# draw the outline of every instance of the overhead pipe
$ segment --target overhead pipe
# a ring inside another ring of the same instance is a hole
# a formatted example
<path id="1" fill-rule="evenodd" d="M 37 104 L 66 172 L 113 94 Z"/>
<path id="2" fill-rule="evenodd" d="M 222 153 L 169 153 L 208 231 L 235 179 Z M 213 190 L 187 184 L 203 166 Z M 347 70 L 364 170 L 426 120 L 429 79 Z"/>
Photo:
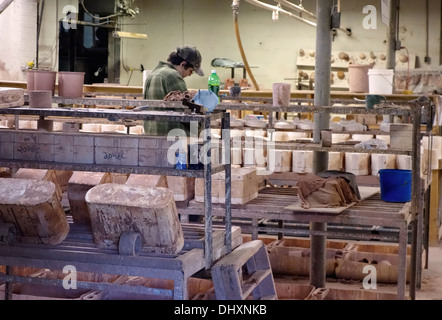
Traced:
<path id="1" fill-rule="evenodd" d="M 271 11 L 274 12 L 282 13 L 290 17 L 307 24 L 313 27 L 316 27 L 316 23 L 298 16 L 277 6 L 270 5 L 257 0 L 244 0 L 254 5 Z"/>
<path id="2" fill-rule="evenodd" d="M 316 15 L 315 14 L 308 11 L 301 6 L 294 4 L 289 1 L 285 0 L 273 0 L 276 2 L 282 5 L 286 5 L 285 6 L 298 12 L 301 14 L 305 14 L 311 17 L 312 18 L 316 19 Z"/>
<path id="3" fill-rule="evenodd" d="M 5 0 L 1 3 L 0 4 L 0 15 L 11 3 L 15 0 Z"/>
<path id="4" fill-rule="evenodd" d="M 233 0 L 232 5 L 234 20 L 234 27 L 237 41 L 238 45 L 242 58 L 245 68 L 250 77 L 253 84 L 257 92 L 258 90 L 259 92 L 259 87 L 254 77 L 249 65 L 243 48 L 239 30 L 238 22 L 239 4 L 240 0 Z"/>

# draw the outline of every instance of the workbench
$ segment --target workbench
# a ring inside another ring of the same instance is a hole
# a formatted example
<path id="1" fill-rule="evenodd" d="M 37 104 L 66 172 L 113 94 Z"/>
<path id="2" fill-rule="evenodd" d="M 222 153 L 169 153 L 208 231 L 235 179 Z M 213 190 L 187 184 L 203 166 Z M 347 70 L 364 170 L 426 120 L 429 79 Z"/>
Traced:
<path id="1" fill-rule="evenodd" d="M 226 219 L 225 229 L 212 228 L 211 175 L 224 170 L 226 175 L 226 198 L 228 203 L 230 199 L 230 164 L 212 166 L 210 150 L 207 154 L 208 162 L 204 164 L 204 169 L 188 170 L 175 169 L 173 165 L 159 166 L 147 166 L 138 161 L 139 143 L 150 137 L 141 135 L 93 134 L 17 130 L 3 129 L 0 134 L 7 139 L 0 144 L 0 166 L 14 169 L 25 168 L 146 174 L 203 178 L 205 182 L 206 200 L 204 225 L 187 227 L 185 231 L 185 247 L 176 255 L 147 253 L 142 251 L 136 256 L 121 255 L 117 249 L 101 249 L 93 243 L 90 230 L 71 222 L 71 229 L 67 239 L 59 245 L 30 244 L 14 242 L 0 246 L 0 264 L 6 266 L 6 274 L 0 274 L 0 281 L 6 281 L 8 289 L 11 282 L 49 282 L 53 284 L 60 284 L 61 280 L 32 279 L 9 274 L 9 266 L 22 266 L 62 270 L 65 265 L 73 265 L 80 271 L 174 279 L 175 287 L 172 292 L 168 292 L 138 288 L 139 293 L 157 294 L 175 299 L 187 299 L 186 281 L 192 275 L 201 270 L 210 269 L 214 261 L 229 253 L 242 242 L 241 231 L 239 227 L 232 227 L 230 219 Z M 28 106 L 0 109 L 0 114 L 12 116 L 16 118 L 33 116 L 46 120 L 61 119 L 65 121 L 84 119 L 102 119 L 113 122 L 128 121 L 161 120 L 181 122 L 197 122 L 209 130 L 211 121 L 221 119 L 223 128 L 229 129 L 229 114 L 222 112 L 207 114 L 191 114 L 190 110 L 174 111 L 169 110 L 182 106 L 180 102 L 169 102 L 142 100 L 131 100 L 137 106 L 145 106 L 147 110 L 83 108 L 66 107 L 58 108 L 29 108 Z M 86 137 L 87 147 L 90 152 L 77 159 L 73 156 L 78 150 L 69 150 L 67 154 L 60 157 L 64 139 Z M 97 156 L 95 138 L 119 142 L 111 146 L 116 154 L 126 154 L 122 157 L 109 157 L 109 163 Z M 53 97 L 55 103 L 79 105 L 89 101 L 86 99 L 72 100 Z M 82 287 L 111 289 L 116 288 L 109 284 L 93 283 L 78 283 Z M 111 104 L 115 102 L 110 99 L 94 99 L 93 104 Z M 204 136 L 203 143 L 210 143 L 210 133 Z M 130 141 L 135 142 L 135 148 L 125 149 Z M 226 208 L 226 217 L 230 216 L 229 203 Z M 135 290 L 129 287 L 121 290 Z M 230 140 L 227 129 L 227 139 Z"/>
<path id="2" fill-rule="evenodd" d="M 67 266 L 75 266 L 75 271 L 124 276 L 134 276 L 159 279 L 173 280 L 173 289 L 159 288 L 153 288 L 145 286 L 135 286 L 109 282 L 96 282 L 80 280 L 76 282 L 78 288 L 106 291 L 116 290 L 130 297 L 131 294 L 142 295 L 151 299 L 176 300 L 189 300 L 187 282 L 190 277 L 205 269 L 205 253 L 204 226 L 182 224 L 185 241 L 184 248 L 177 254 L 155 254 L 142 249 L 137 256 L 121 255 L 117 249 L 110 249 L 98 248 L 93 239 L 93 235 L 90 226 L 74 224 L 69 216 L 70 231 L 67 238 L 61 243 L 57 245 L 47 245 L 15 242 L 8 245 L 0 245 L 0 265 L 6 265 L 6 274 L 0 273 L 0 283 L 27 283 L 47 285 L 63 286 L 63 279 L 47 278 L 34 278 L 27 276 L 12 275 L 10 266 L 47 269 L 61 271 Z M 217 260 L 228 253 L 224 243 L 225 231 L 223 227 L 215 226 L 212 235 L 213 245 L 212 249 L 213 259 Z M 235 248 L 242 243 L 241 228 L 232 226 L 232 238 L 231 247 Z"/>
<path id="3" fill-rule="evenodd" d="M 399 229 L 399 237 L 395 239 L 399 244 L 400 259 L 399 264 L 400 271 L 398 277 L 398 298 L 405 299 L 406 246 L 408 242 L 408 227 L 412 227 L 412 252 L 411 265 L 412 273 L 410 283 L 410 297 L 414 298 L 416 288 L 420 281 L 420 263 L 422 255 L 423 233 L 423 224 L 425 212 L 425 204 L 428 200 L 428 195 L 431 182 L 430 172 L 422 178 L 420 172 L 420 143 L 422 135 L 421 115 L 422 110 L 426 110 L 428 119 L 432 119 L 430 115 L 432 104 L 430 99 L 402 101 L 396 99 L 391 103 L 380 104 L 375 109 L 366 109 L 365 105 L 355 106 L 355 101 L 351 99 L 340 99 L 332 102 L 344 105 L 324 106 L 315 106 L 312 100 L 306 98 L 291 100 L 289 106 L 274 106 L 267 97 L 252 96 L 250 101 L 246 98 L 225 97 L 223 102 L 216 108 L 223 110 L 233 110 L 275 113 L 275 112 L 316 113 L 341 114 L 376 114 L 407 117 L 412 124 L 412 135 L 411 148 L 407 150 L 398 148 L 385 150 L 375 149 L 358 149 L 346 146 L 338 146 L 324 147 L 320 143 L 302 144 L 294 142 L 284 143 L 275 143 L 273 148 L 292 150 L 310 150 L 318 152 L 345 151 L 368 153 L 382 153 L 407 154 L 412 157 L 412 195 L 409 205 L 403 206 L 398 206 L 385 202 L 371 202 L 363 201 L 350 209 L 345 210 L 336 216 L 318 212 L 309 213 L 293 210 L 289 212 L 284 212 L 284 196 L 272 192 L 270 196 L 261 192 L 258 198 L 240 207 L 232 206 L 232 217 L 252 218 L 255 237 L 257 232 L 257 221 L 264 218 L 282 221 L 305 222 L 312 224 L 317 223 L 323 224 L 336 223 L 347 225 L 368 226 L 384 226 Z M 319 261 L 324 257 L 326 251 L 312 246 L 312 259 Z M 327 230 L 319 231 L 312 228 L 308 231 L 310 236 L 318 235 L 326 237 L 329 233 Z M 199 205 L 193 203 L 187 210 L 195 212 Z M 431 135 L 432 123 L 427 123 L 426 134 Z M 284 228 L 272 230 L 282 233 L 288 231 Z M 269 129 L 273 128 L 272 118 L 269 116 Z M 323 275 L 310 273 L 310 277 L 322 277 Z M 345 239 L 349 232 L 344 232 L 340 235 Z M 296 197 L 292 196 L 290 200 L 296 202 Z M 184 214 L 186 210 L 182 209 L 180 213 Z"/>
<path id="4" fill-rule="evenodd" d="M 399 299 L 404 299 L 406 286 L 406 256 L 408 240 L 408 228 L 411 222 L 410 203 L 388 203 L 381 200 L 379 194 L 374 195 L 363 201 L 337 214 L 300 210 L 291 210 L 286 208 L 299 202 L 296 188 L 283 188 L 267 187 L 260 190 L 257 198 L 243 205 L 232 205 L 232 218 L 246 218 L 252 220 L 252 227 L 248 230 L 242 226 L 243 232 L 251 231 L 253 239 L 258 239 L 258 232 L 267 233 L 280 233 L 284 235 L 301 236 L 312 234 L 324 235 L 341 239 L 347 239 L 352 236 L 361 240 L 378 240 L 396 242 L 399 246 L 398 286 L 397 290 Z M 399 233 L 390 235 L 378 236 L 372 234 L 356 233 L 342 229 L 328 230 L 324 232 L 308 231 L 287 228 L 286 224 L 291 222 L 304 223 L 319 222 L 360 227 L 379 226 L 396 229 Z M 187 208 L 179 208 L 179 214 L 203 214 L 203 204 L 192 200 Z M 263 219 L 273 220 L 285 222 L 279 227 L 273 227 L 259 226 L 257 221 Z M 214 216 L 224 216 L 224 207 L 220 205 L 213 205 L 212 211 Z"/>

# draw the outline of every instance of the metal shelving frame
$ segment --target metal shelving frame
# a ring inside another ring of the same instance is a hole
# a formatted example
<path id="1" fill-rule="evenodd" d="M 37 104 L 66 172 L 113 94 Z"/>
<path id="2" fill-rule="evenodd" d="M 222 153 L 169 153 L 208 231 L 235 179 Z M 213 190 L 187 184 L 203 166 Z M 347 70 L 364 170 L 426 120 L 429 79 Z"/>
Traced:
<path id="1" fill-rule="evenodd" d="M 75 245 L 70 252 L 69 246 L 51 246 L 39 245 L 28 248 L 13 244 L 0 246 L 0 265 L 7 265 L 7 275 L 0 274 L 0 279 L 9 284 L 15 281 L 21 282 L 44 281 L 8 275 L 9 266 L 13 266 L 16 261 L 22 266 L 31 266 L 47 268 L 55 267 L 59 269 L 68 262 L 77 263 L 90 272 L 118 272 L 131 275 L 168 277 L 175 280 L 175 298 L 186 298 L 187 291 L 183 276 L 187 277 L 202 269 L 210 269 L 215 259 L 219 259 L 221 254 L 228 254 L 234 246 L 240 245 L 236 238 L 232 240 L 232 230 L 230 206 L 231 186 L 231 171 L 230 164 L 212 166 L 210 147 L 207 152 L 207 160 L 202 170 L 180 170 L 170 167 L 153 167 L 101 164 L 84 164 L 49 161 L 34 161 L 0 158 L 0 166 L 13 169 L 26 168 L 110 172 L 137 174 L 150 174 L 202 178 L 205 182 L 205 216 L 203 244 L 193 249 L 187 247 L 188 252 L 181 256 L 162 255 L 118 258 L 118 252 L 98 252 L 90 258 L 87 253 L 90 249 L 86 249 L 86 254 L 76 252 Z M 0 115 L 15 117 L 16 125 L 21 117 L 36 117 L 47 120 L 60 119 L 64 121 L 84 119 L 104 119 L 112 122 L 127 121 L 162 120 L 180 122 L 196 121 L 205 129 L 204 144 L 211 144 L 210 125 L 212 121 L 221 119 L 222 129 L 229 129 L 230 121 L 229 113 L 220 111 L 204 114 L 192 114 L 179 102 L 167 102 L 151 100 L 124 100 L 88 98 L 68 99 L 53 96 L 53 102 L 61 104 L 66 107 L 50 108 L 30 108 L 26 105 L 20 107 L 0 109 Z M 224 170 L 226 177 L 226 215 L 224 237 L 221 251 L 219 247 L 219 233 L 217 237 L 217 244 L 214 243 L 214 228 L 212 224 L 211 175 Z M 122 109 L 73 107 L 83 105 L 120 105 L 136 107 L 143 106 L 143 110 Z M 230 139 L 229 130 L 225 130 L 224 137 L 227 141 L 226 155 L 230 150 Z M 52 133 L 35 131 L 26 131 L 36 135 Z M 93 284 L 97 287 L 107 287 L 103 284 Z M 170 111 L 178 108 L 184 109 L 179 111 Z M 14 132 L 19 131 L 6 129 L 5 131 Z M 92 284 L 81 284 L 87 287 Z"/>
<path id="2" fill-rule="evenodd" d="M 401 270 L 398 281 L 398 298 L 405 299 L 406 246 L 408 235 L 408 225 L 412 224 L 412 245 L 410 291 L 410 297 L 414 300 L 416 288 L 419 287 L 421 267 L 419 262 L 422 258 L 422 249 L 423 239 L 423 213 L 425 206 L 424 201 L 428 201 L 425 196 L 431 183 L 431 176 L 421 180 L 420 171 L 421 158 L 420 153 L 420 142 L 422 137 L 421 118 L 423 111 L 427 116 L 428 122 L 425 134 L 431 136 L 432 127 L 431 122 L 433 110 L 433 105 L 431 100 L 427 98 L 401 101 L 397 100 L 393 103 L 385 103 L 378 105 L 373 109 L 367 109 L 365 105 L 352 99 L 331 100 L 332 103 L 345 104 L 337 106 L 314 106 L 314 99 L 291 99 L 289 106 L 274 106 L 268 98 L 253 97 L 250 101 L 248 97 L 232 97 L 226 96 L 217 108 L 221 110 L 234 110 L 264 112 L 269 112 L 269 129 L 273 128 L 273 113 L 278 112 L 346 114 L 368 114 L 398 116 L 409 118 L 412 125 L 412 133 L 411 150 L 400 150 L 358 149 L 351 147 L 323 147 L 319 144 L 276 143 L 274 148 L 293 150 L 309 150 L 327 152 L 333 151 L 348 152 L 404 154 L 412 156 L 412 195 L 409 208 L 403 207 L 409 214 L 404 214 L 400 221 L 392 222 L 392 227 L 400 229 L 400 250 Z M 295 219 L 287 213 L 277 212 L 276 216 L 280 216 L 283 221 L 285 216 L 290 221 L 297 220 L 306 222 L 319 221 L 325 221 L 346 223 L 350 221 L 357 222 L 357 216 L 351 216 L 355 214 L 351 209 L 341 218 L 330 219 L 320 214 L 305 215 L 305 213 L 292 212 L 296 217 Z M 266 218 L 262 216 L 257 217 L 259 213 L 239 208 L 233 208 L 235 218 L 237 211 L 241 212 L 238 216 L 254 218 Z M 370 216 L 360 217 L 366 222 L 370 223 Z M 389 226 L 389 222 L 378 225 Z M 239 207 L 245 208 L 247 204 Z M 372 134 L 368 130 L 366 134 Z M 257 228 L 256 222 L 253 228 Z M 267 210 L 271 213 L 272 209 Z M 270 218 L 270 214 L 266 217 Z"/>

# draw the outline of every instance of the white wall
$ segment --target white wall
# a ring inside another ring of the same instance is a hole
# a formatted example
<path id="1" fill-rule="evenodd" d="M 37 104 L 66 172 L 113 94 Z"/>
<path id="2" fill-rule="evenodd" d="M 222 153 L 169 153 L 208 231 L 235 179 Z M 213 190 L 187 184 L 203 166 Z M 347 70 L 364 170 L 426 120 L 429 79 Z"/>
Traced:
<path id="1" fill-rule="evenodd" d="M 121 28 L 125 31 L 148 33 L 148 40 L 121 39 L 121 84 L 127 84 L 131 72 L 123 67 L 135 69 L 128 85 L 133 86 L 142 86 L 142 74 L 138 69 L 142 63 L 145 69 L 153 69 L 160 60 L 165 60 L 170 52 L 181 44 L 193 44 L 201 51 L 203 58 L 202 67 L 208 76 L 212 68 L 210 63 L 213 58 L 228 58 L 239 62 L 242 61 L 235 36 L 231 0 L 137 0 L 134 4 L 140 8 L 141 13 L 134 19 L 124 18 Z M 315 29 L 294 19 L 281 14 L 278 21 L 272 21 L 271 12 L 257 7 L 243 0 L 240 4 L 239 15 L 239 28 L 243 45 L 249 64 L 254 67 L 252 71 L 257 81 L 263 89 L 271 89 L 273 82 L 293 82 L 283 79 L 297 77 L 296 62 L 299 49 L 315 49 Z M 35 59 L 35 30 L 36 0 L 16 0 L 0 16 L 0 30 L 9 30 L 0 32 L 0 46 L 2 53 L 0 57 L 0 78 L 7 80 L 25 80 L 25 73 L 20 69 L 29 61 Z M 386 26 L 382 24 L 380 14 L 380 0 L 341 0 L 342 26 L 352 28 L 352 37 L 339 32 L 333 43 L 333 50 L 360 50 L 385 51 L 387 35 Z M 441 4 L 439 0 L 430 0 L 430 16 L 429 55 L 431 59 L 431 65 L 426 65 L 423 61 L 426 54 L 426 26 L 425 1 L 401 0 L 400 29 L 400 39 L 410 52 L 417 55 L 418 67 L 437 67 L 440 63 Z M 57 21 L 62 15 L 63 6 L 70 4 L 79 5 L 75 0 L 58 0 L 58 16 L 57 12 L 57 1 L 46 1 L 40 45 L 40 67 L 57 69 L 56 55 Z M 366 15 L 362 12 L 364 5 L 374 5 L 377 9 L 377 30 L 366 30 L 361 23 Z M 208 79 L 194 75 L 186 80 L 189 88 L 206 88 Z M 316 0 L 304 0 L 303 4 L 308 11 L 316 12 Z M 216 68 L 222 81 L 230 76 L 230 69 Z M 243 73 L 238 68 L 235 72 L 237 81 Z M 270 4 L 275 5 L 276 1 L 264 0 Z"/>
<path id="2" fill-rule="evenodd" d="M 36 34 L 35 30 L 36 22 L 36 2 L 32 0 L 13 1 L 0 16 L 0 48 L 1 52 L 0 57 L 0 78 L 7 80 L 22 80 L 24 72 L 20 69 L 26 66 L 26 63 L 33 60 L 36 52 Z"/>
<path id="3" fill-rule="evenodd" d="M 122 60 L 136 68 L 141 62 L 146 69 L 154 68 L 158 60 L 164 59 L 177 46 L 183 44 L 193 44 L 199 48 L 203 57 L 203 68 L 207 74 L 213 68 L 209 65 L 213 58 L 227 58 L 242 62 L 235 35 L 231 5 L 231 0 L 164 0 L 160 2 L 153 0 L 136 1 L 142 13 L 135 21 L 147 24 L 138 30 L 148 33 L 149 39 L 141 43 L 136 40 L 124 40 Z M 293 78 L 297 76 L 296 61 L 299 49 L 315 49 L 315 28 L 282 14 L 276 22 L 272 20 L 272 12 L 255 6 L 243 0 L 240 4 L 239 15 L 239 28 L 242 42 L 249 64 L 256 67 L 252 71 L 258 84 L 265 89 L 270 89 L 273 82 L 295 82 L 284 78 Z M 387 28 L 381 21 L 381 0 L 341 0 L 341 27 L 352 29 L 352 37 L 339 32 L 333 42 L 333 50 L 366 51 L 386 52 Z M 399 35 L 403 46 L 407 47 L 410 53 L 417 55 L 417 67 L 434 67 L 439 66 L 440 37 L 441 23 L 440 15 L 441 9 L 439 0 L 430 0 L 429 53 L 431 65 L 424 64 L 426 27 L 425 1 L 401 0 L 400 27 Z M 362 10 L 367 4 L 377 7 L 377 28 L 367 30 L 362 26 L 365 15 Z M 195 75 L 185 80 L 190 88 L 202 88 L 206 86 L 206 79 Z M 316 13 L 316 0 L 303 1 L 304 8 L 312 12 Z M 230 77 L 230 69 L 216 68 L 222 80 Z M 141 75 L 134 74 L 130 83 L 142 83 Z M 237 79 L 243 73 L 238 68 L 235 73 Z M 127 76 L 122 70 L 122 84 Z M 265 1 L 275 6 L 276 1 Z M 135 31 L 138 26 L 131 26 Z"/>

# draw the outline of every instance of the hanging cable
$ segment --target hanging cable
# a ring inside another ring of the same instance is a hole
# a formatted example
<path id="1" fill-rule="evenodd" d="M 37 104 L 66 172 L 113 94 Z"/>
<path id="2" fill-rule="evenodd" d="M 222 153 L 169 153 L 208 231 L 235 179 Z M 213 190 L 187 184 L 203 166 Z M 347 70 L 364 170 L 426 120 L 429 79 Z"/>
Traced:
<path id="1" fill-rule="evenodd" d="M 84 4 L 84 0 L 80 0 L 80 3 L 86 14 L 87 14 L 93 18 L 99 20 L 104 20 L 123 15 L 123 13 L 117 13 L 110 15 L 102 17 L 100 17 L 89 12 L 85 6 Z"/>
<path id="2" fill-rule="evenodd" d="M 239 48 L 243 61 L 245 67 L 247 72 L 249 75 L 254 86 L 256 91 L 259 91 L 259 87 L 254 77 L 249 65 L 243 48 L 242 43 L 240 36 L 238 22 L 239 4 L 239 0 L 233 0 L 232 6 L 234 19 L 234 25 L 236 37 Z"/>

